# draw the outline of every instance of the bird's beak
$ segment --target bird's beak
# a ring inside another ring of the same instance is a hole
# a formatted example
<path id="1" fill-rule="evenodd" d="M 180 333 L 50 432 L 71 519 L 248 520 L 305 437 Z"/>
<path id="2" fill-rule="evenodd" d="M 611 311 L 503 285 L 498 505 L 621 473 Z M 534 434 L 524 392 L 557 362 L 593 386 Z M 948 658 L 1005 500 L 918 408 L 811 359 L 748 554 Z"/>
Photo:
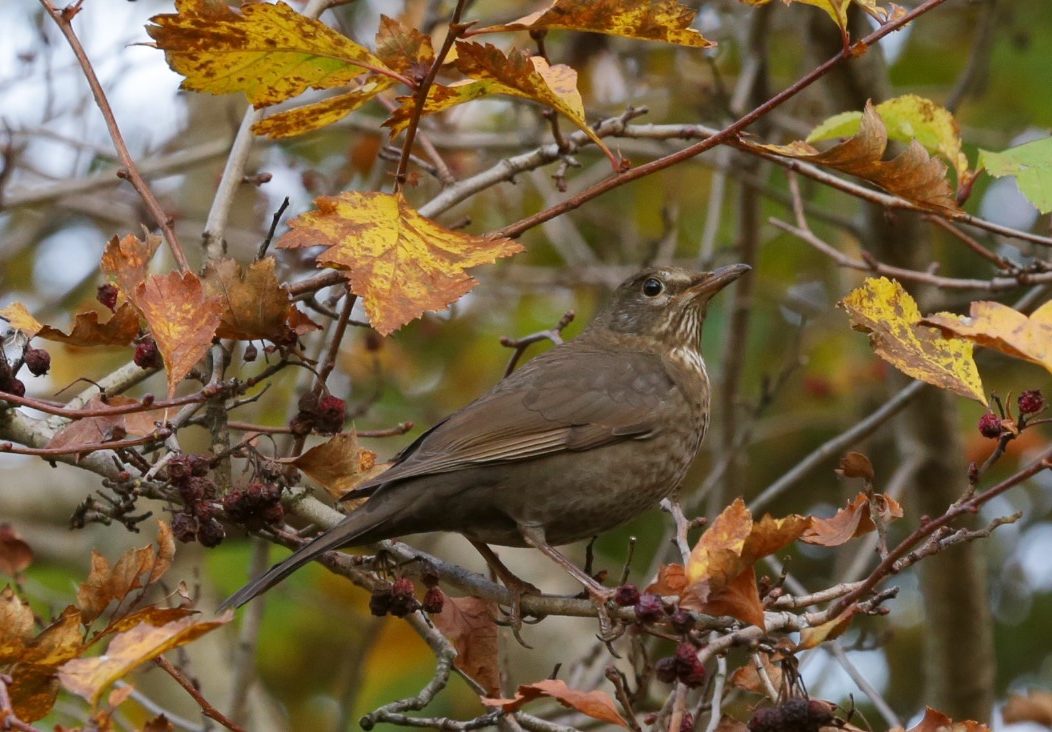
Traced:
<path id="1" fill-rule="evenodd" d="M 751 270 L 751 266 L 744 264 L 734 264 L 719 268 L 711 272 L 699 273 L 693 277 L 688 292 L 692 298 L 711 297 L 747 272 Z"/>

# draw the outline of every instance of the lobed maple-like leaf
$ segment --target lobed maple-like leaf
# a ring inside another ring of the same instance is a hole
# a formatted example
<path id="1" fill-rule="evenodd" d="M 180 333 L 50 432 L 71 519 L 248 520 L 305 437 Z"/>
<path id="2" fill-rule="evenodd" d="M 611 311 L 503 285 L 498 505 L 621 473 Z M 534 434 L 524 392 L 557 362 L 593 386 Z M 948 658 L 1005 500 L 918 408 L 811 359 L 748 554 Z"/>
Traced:
<path id="1" fill-rule="evenodd" d="M 389 71 L 378 57 L 366 48 L 319 21 L 302 15 L 285 3 L 247 2 L 238 9 L 210 0 L 176 0 L 176 13 L 153 16 L 146 30 L 164 52 L 169 66 L 185 77 L 181 88 L 215 94 L 243 91 L 251 103 L 258 107 L 278 103 L 299 95 L 308 89 L 329 89 L 347 85 L 368 70 Z"/>
<path id="2" fill-rule="evenodd" d="M 812 517 L 812 526 L 801 536 L 801 540 L 807 543 L 831 547 L 842 545 L 851 539 L 876 529 L 870 513 L 871 498 L 866 493 L 860 492 L 831 518 Z M 881 520 L 887 522 L 903 516 L 902 507 L 895 499 L 883 494 L 874 494 L 872 498 L 876 506 Z"/>
<path id="3" fill-rule="evenodd" d="M 159 236 L 148 234 L 142 239 L 130 234 L 123 237 L 114 236 L 106 244 L 100 263 L 101 270 L 115 280 L 124 297 L 129 297 L 140 283 L 144 281 L 148 273 L 149 263 L 162 242 Z"/>
<path id="4" fill-rule="evenodd" d="M 192 273 L 171 272 L 163 276 L 151 276 L 137 286 L 131 299 L 147 322 L 166 366 L 169 395 L 173 393 L 177 384 L 207 352 L 221 320 L 222 303 L 217 299 L 208 297 L 198 277 Z"/>
<path id="5" fill-rule="evenodd" d="M 613 699 L 607 694 L 601 691 L 581 691 L 570 688 L 563 681 L 556 679 L 548 679 L 542 681 L 519 685 L 514 698 L 483 698 L 482 703 L 488 706 L 497 706 L 508 712 L 514 712 L 526 703 L 535 699 L 545 697 L 554 699 L 564 706 L 575 710 L 600 721 L 628 728 L 628 724 L 618 711 Z"/>
<path id="6" fill-rule="evenodd" d="M 122 304 L 106 321 L 100 321 L 100 314 L 95 311 L 76 313 L 73 325 L 68 334 L 56 328 L 41 323 L 35 319 L 21 303 L 16 302 L 0 310 L 0 316 L 6 318 L 13 327 L 31 336 L 79 347 L 102 346 L 127 346 L 139 335 L 139 316 L 135 309 L 127 303 Z"/>
<path id="7" fill-rule="evenodd" d="M 651 40 L 704 49 L 716 45 L 691 26 L 696 14 L 694 10 L 674 0 L 555 0 L 550 6 L 510 22 L 478 29 L 475 33 L 523 30 L 536 31 L 556 29 L 598 33 L 642 40 Z"/>
<path id="8" fill-rule="evenodd" d="M 348 191 L 334 197 L 319 197 L 315 202 L 317 208 L 289 222 L 290 229 L 277 244 L 283 248 L 327 247 L 317 258 L 318 264 L 345 271 L 353 292 L 363 298 L 373 327 L 386 335 L 429 310 L 442 309 L 473 288 L 476 283 L 464 270 L 522 251 L 522 246 L 510 240 L 481 237 L 447 229 L 417 213 L 400 194 Z"/>
<path id="9" fill-rule="evenodd" d="M 876 185 L 921 207 L 944 212 L 959 213 L 954 193 L 947 179 L 947 167 L 941 160 L 932 157 L 918 141 L 912 141 L 904 152 L 888 161 L 883 159 L 887 146 L 888 134 L 884 124 L 871 103 L 867 102 L 859 122 L 858 132 L 853 136 L 823 152 L 804 141 L 797 141 L 784 145 L 762 145 L 746 142 L 741 143 L 753 149 L 802 160 L 856 176 Z"/>
<path id="10" fill-rule="evenodd" d="M 162 521 L 158 523 L 157 550 L 152 544 L 129 550 L 111 567 L 106 558 L 96 551 L 92 550 L 90 576 L 79 586 L 77 594 L 77 604 L 84 624 L 90 623 L 102 613 L 111 602 L 121 603 L 133 590 L 145 587 L 160 578 L 170 566 L 174 555 L 174 540 L 168 524 Z"/>
<path id="11" fill-rule="evenodd" d="M 246 268 L 233 259 L 224 258 L 208 263 L 203 276 L 204 290 L 210 298 L 221 302 L 220 321 L 215 333 L 218 337 L 244 340 L 267 339 L 277 342 L 283 342 L 289 332 L 288 321 L 292 306 L 287 289 L 280 283 L 276 274 L 276 262 L 272 256 L 254 262 Z"/>
<path id="12" fill-rule="evenodd" d="M 398 20 L 381 14 L 379 27 L 376 37 L 376 54 L 386 66 L 401 73 L 412 76 L 426 71 L 434 63 L 435 56 L 430 37 L 413 27 L 404 24 Z"/>
<path id="13" fill-rule="evenodd" d="M 924 323 L 916 303 L 898 282 L 883 278 L 870 278 L 840 301 L 837 306 L 846 310 L 855 329 L 868 333 L 872 347 L 877 355 L 911 377 L 976 400 L 983 404 L 987 403 L 980 378 L 972 356 L 973 345 L 964 339 L 944 337 L 939 329 Z"/>
<path id="14" fill-rule="evenodd" d="M 66 689 L 84 698 L 94 705 L 109 686 L 139 666 L 168 651 L 183 645 L 229 622 L 234 615 L 231 611 L 215 620 L 205 621 L 187 617 L 158 626 L 143 622 L 131 629 L 115 635 L 102 656 L 88 658 L 75 658 L 64 663 L 59 670 L 59 680 Z"/>
<path id="15" fill-rule="evenodd" d="M 441 612 L 430 616 L 436 627 L 452 644 L 457 653 L 454 663 L 463 673 L 483 687 L 490 694 L 498 694 L 500 689 L 499 632 L 495 620 L 497 609 L 495 603 L 475 597 L 446 597 Z"/>

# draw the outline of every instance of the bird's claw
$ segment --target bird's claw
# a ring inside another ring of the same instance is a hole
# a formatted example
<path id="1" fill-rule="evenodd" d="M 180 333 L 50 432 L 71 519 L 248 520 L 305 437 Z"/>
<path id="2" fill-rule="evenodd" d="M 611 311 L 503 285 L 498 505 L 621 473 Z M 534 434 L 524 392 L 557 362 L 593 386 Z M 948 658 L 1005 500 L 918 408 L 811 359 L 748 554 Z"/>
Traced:
<path id="1" fill-rule="evenodd" d="M 599 622 L 599 632 L 596 637 L 609 647 L 610 643 L 624 634 L 624 625 L 615 617 L 610 614 L 608 604 L 613 600 L 616 590 L 602 587 L 587 587 L 589 597 L 596 608 Z"/>
<path id="2" fill-rule="evenodd" d="M 531 583 L 516 578 L 506 577 L 503 582 L 511 595 L 511 604 L 503 622 L 511 629 L 513 636 L 520 645 L 527 649 L 534 648 L 525 641 L 521 634 L 522 627 L 524 623 L 521 604 L 523 596 L 529 594 L 540 595 L 541 591 Z"/>

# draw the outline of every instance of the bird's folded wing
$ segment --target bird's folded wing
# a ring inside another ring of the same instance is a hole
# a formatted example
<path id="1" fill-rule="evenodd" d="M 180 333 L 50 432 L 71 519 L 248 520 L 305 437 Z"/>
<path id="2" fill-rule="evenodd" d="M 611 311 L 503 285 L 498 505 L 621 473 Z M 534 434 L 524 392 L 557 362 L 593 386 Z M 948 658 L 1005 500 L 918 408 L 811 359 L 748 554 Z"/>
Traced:
<path id="1" fill-rule="evenodd" d="M 680 396 L 658 357 L 644 353 L 625 353 L 613 357 L 607 352 L 565 347 L 540 355 L 498 384 L 493 390 L 441 422 L 400 453 L 391 468 L 358 487 L 345 498 L 369 495 L 383 484 L 423 475 L 450 472 L 482 464 L 517 461 L 561 451 L 582 451 L 625 439 L 640 439 L 652 434 L 661 422 L 662 411 Z"/>

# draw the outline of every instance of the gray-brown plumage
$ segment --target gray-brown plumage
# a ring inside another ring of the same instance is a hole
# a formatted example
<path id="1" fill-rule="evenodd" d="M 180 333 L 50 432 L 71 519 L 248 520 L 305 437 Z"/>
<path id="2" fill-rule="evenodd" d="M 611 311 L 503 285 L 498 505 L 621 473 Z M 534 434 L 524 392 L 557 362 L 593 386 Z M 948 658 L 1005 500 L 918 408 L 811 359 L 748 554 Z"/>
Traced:
<path id="1" fill-rule="evenodd" d="M 531 360 L 478 399 L 434 426 L 394 458 L 392 467 L 348 494 L 369 499 L 342 521 L 234 594 L 222 605 L 239 607 L 324 551 L 422 532 L 459 531 L 473 541 L 511 546 L 534 546 L 562 565 L 596 595 L 603 589 L 551 547 L 588 538 L 627 522 L 671 493 L 678 485 L 698 452 L 709 418 L 709 383 L 700 351 L 700 330 L 709 298 L 750 269 L 745 265 L 731 265 L 707 274 L 671 267 L 644 270 L 621 284 L 608 305 L 578 337 Z"/>

